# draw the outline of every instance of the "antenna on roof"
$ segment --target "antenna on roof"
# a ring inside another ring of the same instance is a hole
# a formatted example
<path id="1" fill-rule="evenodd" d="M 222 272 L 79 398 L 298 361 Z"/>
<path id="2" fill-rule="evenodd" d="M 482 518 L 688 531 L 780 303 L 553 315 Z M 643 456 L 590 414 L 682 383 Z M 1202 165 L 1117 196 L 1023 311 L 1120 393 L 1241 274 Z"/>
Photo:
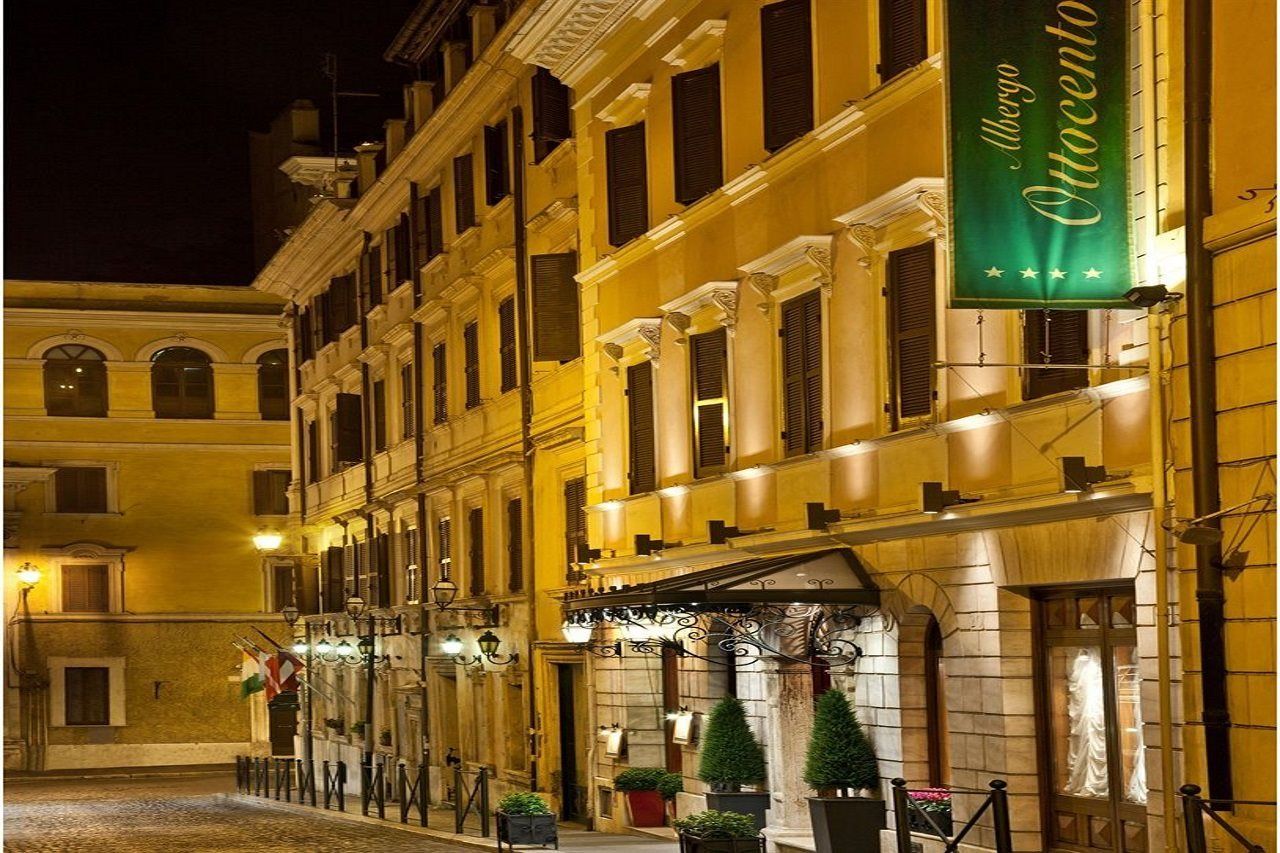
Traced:
<path id="1" fill-rule="evenodd" d="M 323 65 L 322 72 L 330 81 L 333 168 L 335 176 L 340 167 L 339 142 L 339 97 L 359 97 L 376 98 L 381 96 L 376 93 L 344 91 L 339 91 L 338 78 L 338 59 L 336 53 L 324 53 L 323 58 Z"/>

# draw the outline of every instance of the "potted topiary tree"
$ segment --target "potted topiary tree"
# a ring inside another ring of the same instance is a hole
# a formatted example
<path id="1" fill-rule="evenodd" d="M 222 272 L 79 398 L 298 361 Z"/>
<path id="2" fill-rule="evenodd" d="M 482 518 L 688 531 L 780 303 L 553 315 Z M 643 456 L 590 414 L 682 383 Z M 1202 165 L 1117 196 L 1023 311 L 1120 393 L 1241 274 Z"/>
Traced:
<path id="1" fill-rule="evenodd" d="M 688 816 L 675 822 L 680 842 L 680 853 L 764 853 L 764 840 L 751 815 L 713 810 L 709 810 Z"/>
<path id="2" fill-rule="evenodd" d="M 664 768 L 638 767 L 625 770 L 614 779 L 615 790 L 625 792 L 632 826 L 641 827 L 660 827 L 664 825 L 664 808 L 662 796 L 658 792 L 658 786 L 667 772 Z"/>
<path id="3" fill-rule="evenodd" d="M 710 810 L 750 814 L 755 821 L 757 829 L 763 829 L 766 824 L 766 812 L 770 803 L 768 792 L 742 792 L 742 785 L 760 786 L 766 779 L 765 759 L 762 747 L 748 723 L 744 703 L 735 697 L 724 697 L 712 710 L 702 737 L 702 747 L 698 774 L 700 779 L 710 785 L 711 789 L 705 796 Z"/>
<path id="4" fill-rule="evenodd" d="M 881 800 L 859 795 L 864 791 L 875 791 L 879 784 L 878 768 L 872 745 L 860 725 L 843 691 L 831 688 L 818 699 L 805 765 L 804 779 L 819 795 L 808 799 L 817 853 L 838 853 L 843 850 L 879 850 L 879 831 L 885 827 L 885 809 Z"/>
<path id="5" fill-rule="evenodd" d="M 504 841 L 512 851 L 516 845 L 536 844 L 544 846 L 551 842 L 558 850 L 558 837 L 556 817 L 542 797 L 530 792 L 512 792 L 503 797 L 498 803 L 496 815 L 497 819 L 498 847 L 500 852 Z"/>
<path id="6" fill-rule="evenodd" d="M 664 774 L 658 785 L 657 791 L 662 798 L 671 818 L 675 818 L 674 802 L 677 795 L 683 791 L 683 778 L 680 774 L 669 772 Z"/>

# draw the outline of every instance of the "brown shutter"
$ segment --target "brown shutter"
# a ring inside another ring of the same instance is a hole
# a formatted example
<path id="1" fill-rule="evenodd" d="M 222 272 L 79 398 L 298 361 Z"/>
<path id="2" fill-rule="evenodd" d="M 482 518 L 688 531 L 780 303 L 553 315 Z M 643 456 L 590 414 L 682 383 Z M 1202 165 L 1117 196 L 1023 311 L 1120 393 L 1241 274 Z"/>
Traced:
<path id="1" fill-rule="evenodd" d="M 358 321 L 357 301 L 358 297 L 356 280 L 354 274 L 346 274 L 332 279 L 326 301 L 330 320 L 329 335 L 328 340 L 335 341 L 348 329 Z"/>
<path id="2" fill-rule="evenodd" d="M 508 573 L 508 592 L 520 592 L 523 588 L 523 528 L 522 499 L 514 498 L 507 501 L 507 551 Z"/>
<path id="3" fill-rule="evenodd" d="M 470 510 L 468 516 L 469 561 L 469 591 L 471 595 L 480 595 L 484 594 L 486 587 L 484 556 L 484 537 L 483 508 L 477 507 Z"/>
<path id="4" fill-rule="evenodd" d="M 256 515 L 286 515 L 288 511 L 287 489 L 291 476 L 290 470 L 272 469 L 253 471 L 254 501 L 254 510 Z"/>
<path id="5" fill-rule="evenodd" d="M 673 138 L 676 200 L 684 204 L 692 204 L 719 187 L 723 183 L 719 67 L 717 63 L 708 67 L 676 75 L 672 79 L 673 119 Z"/>
<path id="6" fill-rule="evenodd" d="M 1075 365 L 1087 364 L 1089 359 L 1088 310 L 1056 310 L 1048 311 L 1036 309 L 1023 312 L 1024 359 L 1028 363 L 1070 364 Z M 1064 391 L 1088 386 L 1088 371 L 1078 369 L 1034 368 L 1023 370 L 1023 399 L 1033 399 Z"/>
<path id="7" fill-rule="evenodd" d="M 531 135 L 534 143 L 534 162 L 540 162 L 563 141 L 572 136 L 570 101 L 570 90 L 545 68 L 538 67 L 531 81 L 533 114 Z"/>
<path id="8" fill-rule="evenodd" d="M 886 81 L 924 61 L 927 57 L 927 33 L 926 0 L 880 0 L 879 16 L 880 28 L 880 61 L 878 69 L 882 81 Z"/>
<path id="9" fill-rule="evenodd" d="M 609 240 L 612 245 L 620 246 L 648 231 L 647 172 L 644 121 L 630 126 L 607 131 L 605 135 L 606 148 Z"/>
<path id="10" fill-rule="evenodd" d="M 448 578 L 452 576 L 451 556 L 451 518 L 445 517 L 437 520 L 437 556 L 439 567 L 439 574 L 441 578 Z"/>
<path id="11" fill-rule="evenodd" d="M 368 247 L 361 260 L 361 289 L 362 309 L 366 312 L 370 309 L 383 303 L 383 279 L 382 260 L 383 256 L 382 245 Z"/>
<path id="12" fill-rule="evenodd" d="M 405 602 L 410 603 L 415 603 L 421 600 L 421 566 L 418 553 L 418 529 L 411 528 L 403 532 L 405 571 Z"/>
<path id="13" fill-rule="evenodd" d="M 727 384 L 727 339 L 725 329 L 721 328 L 711 332 L 690 336 L 690 351 L 694 413 L 694 438 L 696 475 L 701 476 L 721 470 L 727 461 L 727 423 L 728 413 Z"/>
<path id="14" fill-rule="evenodd" d="M 433 374 L 432 379 L 433 401 L 433 421 L 437 424 L 442 424 L 448 421 L 447 378 L 447 358 L 446 343 L 440 342 L 433 347 L 432 354 Z"/>
<path id="15" fill-rule="evenodd" d="M 324 612 L 337 612 L 341 610 L 345 601 L 344 591 L 345 587 L 344 548 L 340 546 L 328 547 L 324 555 L 325 580 L 324 589 Z"/>
<path id="16" fill-rule="evenodd" d="M 486 203 L 490 206 L 495 205 L 509 194 L 509 171 L 508 160 L 507 123 L 503 121 L 493 126 L 485 126 L 484 133 L 485 175 Z"/>
<path id="17" fill-rule="evenodd" d="M 474 321 L 465 325 L 463 331 L 464 355 L 465 407 L 469 409 L 479 406 L 481 401 L 478 324 Z"/>
<path id="18" fill-rule="evenodd" d="M 410 243 L 410 226 L 409 217 L 402 212 L 392 240 L 393 253 L 389 271 L 389 291 L 395 289 L 403 282 L 412 280 L 414 273 L 412 266 L 412 255 Z"/>
<path id="19" fill-rule="evenodd" d="M 558 361 L 564 362 L 578 358 L 581 350 L 578 284 L 574 277 L 577 270 L 577 257 L 575 252 L 557 254 L 535 255 L 531 258 L 533 309 L 533 360 Z"/>
<path id="20" fill-rule="evenodd" d="M 455 233 L 459 235 L 475 225 L 475 210 L 473 164 L 473 158 L 470 153 L 453 159 L 455 214 Z"/>
<path id="21" fill-rule="evenodd" d="M 270 475 L 272 472 L 264 470 L 256 470 L 252 472 L 253 482 L 253 493 L 254 515 L 261 515 L 271 514 L 272 504 L 272 484 Z"/>
<path id="22" fill-rule="evenodd" d="M 891 356 L 893 363 L 891 377 L 893 381 L 895 426 L 905 419 L 926 416 L 932 413 L 934 396 L 935 324 L 935 263 L 933 243 L 929 242 L 890 253 L 888 261 L 888 288 Z"/>
<path id="23" fill-rule="evenodd" d="M 814 290 L 782 304 L 782 336 L 784 413 L 784 447 L 789 455 L 812 452 L 821 448 L 823 433 L 822 408 L 822 368 L 821 310 L 820 291 Z"/>
<path id="24" fill-rule="evenodd" d="M 653 491 L 656 481 L 654 403 L 652 361 L 643 361 L 627 367 L 628 425 L 629 429 L 630 493 L 635 494 Z"/>
<path id="25" fill-rule="evenodd" d="M 416 393 L 413 364 L 409 363 L 402 366 L 400 374 L 401 382 L 402 438 L 407 439 L 413 436 L 415 425 L 415 401 Z"/>
<path id="26" fill-rule="evenodd" d="M 325 291 L 312 299 L 310 312 L 311 320 L 312 352 L 318 352 L 329 340 L 330 321 L 328 305 L 328 295 Z"/>
<path id="27" fill-rule="evenodd" d="M 336 419 L 335 463 L 348 463 L 355 464 L 363 461 L 361 400 L 359 394 L 341 393 L 337 395 Z"/>
<path id="28" fill-rule="evenodd" d="M 810 0 L 782 0 L 761 8 L 761 31 L 763 90 L 764 146 L 770 152 L 776 151 L 814 128 Z"/>
<path id="29" fill-rule="evenodd" d="M 386 414 L 386 400 L 385 381 L 377 380 L 372 385 L 372 398 L 374 438 L 374 452 L 380 452 L 386 450 L 387 446 Z"/>
<path id="30" fill-rule="evenodd" d="M 389 536 L 384 532 L 378 534 L 374 542 L 374 554 L 375 564 L 373 574 L 376 579 L 376 586 L 375 593 L 370 599 L 372 603 L 379 607 L 389 607 L 391 603 Z"/>
<path id="31" fill-rule="evenodd" d="M 82 612 L 101 613 L 109 611 L 109 566 L 105 564 L 75 564 L 63 566 L 61 570 L 62 592 L 62 610 L 66 612 Z"/>
<path id="32" fill-rule="evenodd" d="M 318 423 L 315 419 L 307 422 L 307 477 L 309 483 L 315 483 L 321 478 L 320 461 L 320 452 L 318 428 Z"/>
<path id="33" fill-rule="evenodd" d="M 500 301 L 498 309 L 500 378 L 500 391 L 504 393 L 515 388 L 518 383 L 517 368 L 515 300 L 512 296 Z"/>
<path id="34" fill-rule="evenodd" d="M 428 230 L 430 198 L 428 193 L 418 189 L 412 200 L 412 239 L 413 255 L 417 260 L 418 264 L 424 264 L 430 259 Z"/>
<path id="35" fill-rule="evenodd" d="M 576 579 L 576 572 L 572 564 L 578 561 L 578 547 L 587 543 L 585 506 L 586 502 L 585 478 L 575 478 L 565 482 L 564 487 L 565 532 L 566 540 L 566 576 L 571 582 Z"/>
<path id="36" fill-rule="evenodd" d="M 63 513 L 104 513 L 108 511 L 106 484 L 106 469 L 102 467 L 68 467 L 56 469 L 54 480 L 56 511 Z"/>
<path id="37" fill-rule="evenodd" d="M 298 328 L 297 332 L 298 344 L 298 360 L 300 364 L 312 359 L 314 355 L 314 347 L 313 312 L 303 307 L 298 314 Z"/>
<path id="38" fill-rule="evenodd" d="M 427 240 L 428 249 L 427 260 L 433 259 L 444 251 L 442 195 L 440 186 L 435 186 L 428 195 Z"/>

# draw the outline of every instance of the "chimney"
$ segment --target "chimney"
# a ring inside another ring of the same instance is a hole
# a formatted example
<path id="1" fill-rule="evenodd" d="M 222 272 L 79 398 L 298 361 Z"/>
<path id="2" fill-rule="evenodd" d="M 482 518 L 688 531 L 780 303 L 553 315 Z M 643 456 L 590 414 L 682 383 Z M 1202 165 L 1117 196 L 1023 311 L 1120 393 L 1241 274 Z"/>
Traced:
<path id="1" fill-rule="evenodd" d="M 466 72 L 466 43 L 461 41 L 447 41 L 442 44 L 441 49 L 443 57 L 444 77 L 444 87 L 446 93 L 451 92 L 458 84 Z"/>
<path id="2" fill-rule="evenodd" d="M 390 119 L 384 122 L 386 154 L 384 160 L 384 164 L 390 164 L 403 149 L 406 136 L 406 119 L 399 119 Z"/>
<path id="3" fill-rule="evenodd" d="M 468 11 L 471 21 L 472 56 L 479 58 L 493 39 L 497 30 L 496 16 L 497 12 L 496 6 L 483 5 L 474 5 Z"/>
<path id="4" fill-rule="evenodd" d="M 367 142 L 356 146 L 357 162 L 357 183 L 359 194 L 362 195 L 368 192 L 377 179 L 378 175 L 377 155 L 384 149 L 383 143 L 373 142 Z"/>
<path id="5" fill-rule="evenodd" d="M 340 199 L 347 199 L 354 198 L 356 194 L 355 191 L 356 177 L 349 172 L 339 172 L 334 177 L 335 196 Z"/>
<path id="6" fill-rule="evenodd" d="M 290 127 L 290 140 L 295 146 L 310 147 L 319 144 L 319 111 L 310 100 L 301 99 L 293 101 L 288 110 L 288 120 Z"/>
<path id="7" fill-rule="evenodd" d="M 415 81 L 409 87 L 414 131 L 424 126 L 434 110 L 433 83 L 428 81 Z"/>

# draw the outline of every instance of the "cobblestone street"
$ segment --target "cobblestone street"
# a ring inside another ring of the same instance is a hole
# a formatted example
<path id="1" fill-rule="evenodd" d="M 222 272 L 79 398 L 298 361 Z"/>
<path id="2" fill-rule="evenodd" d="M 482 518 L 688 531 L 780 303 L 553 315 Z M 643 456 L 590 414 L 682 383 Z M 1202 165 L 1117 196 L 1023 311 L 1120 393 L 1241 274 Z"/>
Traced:
<path id="1" fill-rule="evenodd" d="M 360 851 L 410 850 L 425 853 L 452 853 L 465 848 L 419 838 L 401 831 L 295 814 L 221 798 L 217 794 L 234 790 L 234 779 L 222 776 L 163 779 L 100 779 L 8 782 L 4 788 L 4 850 L 19 853 L 79 853 L 139 853 L 187 851 L 221 851 L 227 853 L 274 851 L 341 853 Z"/>

